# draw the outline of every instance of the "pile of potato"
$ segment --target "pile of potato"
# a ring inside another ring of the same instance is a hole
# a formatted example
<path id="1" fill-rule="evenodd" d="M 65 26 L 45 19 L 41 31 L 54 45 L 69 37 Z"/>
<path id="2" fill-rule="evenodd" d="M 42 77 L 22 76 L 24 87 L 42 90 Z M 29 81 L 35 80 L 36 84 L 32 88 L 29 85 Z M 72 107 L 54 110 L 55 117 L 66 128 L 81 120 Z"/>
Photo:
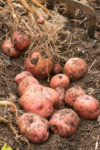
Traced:
<path id="1" fill-rule="evenodd" d="M 99 114 L 100 114 L 100 110 L 98 101 L 93 97 L 86 94 L 84 90 L 79 86 L 77 85 L 73 87 L 70 88 L 70 83 L 79 79 L 82 78 L 87 71 L 87 65 L 85 61 L 83 59 L 79 58 L 70 58 L 65 64 L 63 68 L 60 64 L 54 64 L 54 62 L 46 55 L 45 51 L 41 50 L 42 51 L 34 51 L 29 58 L 26 59 L 25 68 L 26 70 L 16 75 L 15 80 L 18 86 L 18 92 L 20 97 L 19 102 L 20 106 L 24 109 L 26 113 L 25 113 L 18 118 L 18 125 L 21 133 L 31 141 L 35 143 L 42 143 L 46 141 L 49 137 L 49 135 L 50 131 L 63 137 L 67 137 L 73 135 L 74 133 L 77 130 L 80 120 L 79 116 L 85 119 L 96 119 Z M 20 34 L 16 32 L 12 37 L 12 40 L 15 41 L 14 46 L 21 51 L 21 48 L 25 46 L 25 50 L 28 47 L 29 43 L 27 40 L 27 44 L 21 44 L 20 40 L 15 38 L 17 34 L 18 37 L 19 35 Z M 39 83 L 38 79 L 44 79 L 51 75 L 52 76 L 49 83 L 49 87 L 44 86 Z M 2 48 L 4 52 L 4 45 L 4 41 Z M 67 108 L 68 105 L 71 108 Z M 19 41 L 19 46 L 17 45 L 18 43 Z M 11 56 L 13 55 L 8 55 Z"/>

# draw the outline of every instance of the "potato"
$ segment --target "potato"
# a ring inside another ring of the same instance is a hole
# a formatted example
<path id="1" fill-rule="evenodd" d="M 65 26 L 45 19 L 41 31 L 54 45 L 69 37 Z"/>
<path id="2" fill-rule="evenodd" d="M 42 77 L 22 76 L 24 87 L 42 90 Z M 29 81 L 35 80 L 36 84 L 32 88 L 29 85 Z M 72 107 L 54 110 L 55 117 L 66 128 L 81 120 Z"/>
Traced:
<path id="1" fill-rule="evenodd" d="M 31 87 L 30 85 L 28 89 L 27 87 L 27 89 L 24 93 L 19 100 L 20 105 L 23 107 L 26 112 L 31 112 L 39 114 L 42 116 L 47 118 L 51 116 L 54 110 L 54 109 L 58 103 L 59 99 L 58 100 L 58 95 L 56 91 L 50 88 L 37 84 L 33 84 Z"/>
<path id="2" fill-rule="evenodd" d="M 73 107 L 74 106 L 74 102 L 75 102 L 77 97 L 83 94 L 85 94 L 85 91 L 79 86 L 75 86 L 71 88 L 70 88 L 66 91 L 65 98 L 65 103 L 70 106 Z"/>
<path id="3" fill-rule="evenodd" d="M 21 80 L 22 81 L 26 76 L 32 76 L 32 74 L 28 71 L 24 71 L 16 75 L 14 79 L 17 84 L 19 84 Z"/>
<path id="4" fill-rule="evenodd" d="M 81 96 L 77 97 L 76 101 L 74 103 L 74 107 L 75 111 L 79 114 L 79 116 L 85 119 L 91 119 L 89 120 L 94 119 L 98 118 L 97 117 L 100 113 L 99 104 L 97 100 L 93 97 L 86 94 L 82 95 L 79 95 Z"/>
<path id="5" fill-rule="evenodd" d="M 54 72 L 54 74 L 58 74 L 62 72 L 62 66 L 59 64 L 54 64 L 53 74 Z"/>
<path id="6" fill-rule="evenodd" d="M 70 81 L 68 77 L 64 74 L 58 74 L 56 75 L 55 75 L 51 78 L 49 86 L 54 89 L 58 87 L 64 87 L 62 88 L 67 89 L 69 85 Z"/>
<path id="7" fill-rule="evenodd" d="M 2 49 L 5 54 L 10 57 L 16 57 L 20 55 L 21 53 L 21 52 L 14 48 L 12 42 L 11 43 L 11 38 L 10 38 L 6 40 L 5 40 L 2 45 Z"/>
<path id="8" fill-rule="evenodd" d="M 59 112 L 54 113 L 49 122 L 50 126 L 50 130 L 51 129 L 53 133 L 57 134 L 63 137 L 67 137 L 73 135 L 75 131 L 76 131 L 80 120 L 78 116 L 73 110 L 69 109 L 63 109 L 61 110 L 57 111 Z"/>
<path id="9" fill-rule="evenodd" d="M 31 41 L 31 37 L 27 34 L 22 34 L 21 32 L 17 31 L 13 33 L 11 38 L 15 48 L 19 50 L 20 51 L 26 50 L 28 47 Z"/>
<path id="10" fill-rule="evenodd" d="M 21 97 L 25 91 L 26 91 L 28 87 L 33 85 L 34 84 L 39 84 L 38 80 L 32 76 L 26 76 L 18 85 L 18 92 Z"/>
<path id="11" fill-rule="evenodd" d="M 45 53 L 41 52 L 39 53 L 41 54 L 37 54 L 40 52 L 33 52 L 31 58 L 27 58 L 26 63 L 25 67 L 26 65 L 26 70 L 31 72 L 36 78 L 41 79 L 47 78 L 49 74 L 51 74 L 53 70 L 53 64 L 52 60 L 51 60 L 45 56 Z"/>
<path id="12" fill-rule="evenodd" d="M 36 143 L 42 143 L 46 141 L 48 139 L 49 135 L 49 123 L 46 119 L 42 117 L 37 114 L 31 113 L 25 113 L 21 115 L 18 119 L 17 123 L 21 133 L 23 135 L 30 141 Z"/>
<path id="13" fill-rule="evenodd" d="M 66 63 L 64 66 L 64 74 L 65 74 L 73 81 L 80 79 L 87 71 L 87 65 L 83 59 L 79 58 L 70 58 Z"/>
<path id="14" fill-rule="evenodd" d="M 60 108 L 65 105 L 65 99 L 64 101 L 65 97 L 65 89 L 61 87 L 58 87 L 54 90 L 57 92 L 59 96 L 58 108 Z"/>

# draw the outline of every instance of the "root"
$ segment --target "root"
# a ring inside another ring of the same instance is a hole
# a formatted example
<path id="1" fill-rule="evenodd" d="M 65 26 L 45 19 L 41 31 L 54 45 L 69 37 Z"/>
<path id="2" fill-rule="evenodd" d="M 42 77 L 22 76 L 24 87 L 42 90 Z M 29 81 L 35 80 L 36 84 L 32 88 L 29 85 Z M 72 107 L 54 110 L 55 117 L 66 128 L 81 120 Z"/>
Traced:
<path id="1" fill-rule="evenodd" d="M 18 114 L 17 110 L 16 105 L 8 101 L 0 101 L 0 106 L 2 106 L 6 105 L 10 106 L 14 109 L 15 113 L 16 121 L 16 123 L 18 118 Z"/>
<path id="2" fill-rule="evenodd" d="M 6 119 L 2 117 L 0 117 L 0 122 L 7 124 L 7 125 L 10 129 L 10 131 L 11 129 L 14 134 L 14 136 L 15 134 L 17 138 L 18 136 L 17 131 L 15 129 L 11 123 L 12 122 L 10 122 Z"/>

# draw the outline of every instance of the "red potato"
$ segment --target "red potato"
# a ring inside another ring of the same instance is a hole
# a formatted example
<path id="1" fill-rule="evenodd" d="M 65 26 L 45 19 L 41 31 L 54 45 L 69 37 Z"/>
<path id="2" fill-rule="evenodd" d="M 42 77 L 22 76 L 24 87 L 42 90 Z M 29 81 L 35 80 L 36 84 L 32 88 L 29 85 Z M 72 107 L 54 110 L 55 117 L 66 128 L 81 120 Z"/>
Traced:
<path id="1" fill-rule="evenodd" d="M 79 95 L 81 96 L 77 97 L 76 101 L 74 103 L 74 107 L 75 111 L 79 114 L 79 116 L 85 119 L 96 119 L 99 114 L 100 114 L 99 104 L 98 101 L 93 97 L 85 94 L 83 95 Z"/>
<path id="2" fill-rule="evenodd" d="M 57 92 L 59 96 L 58 108 L 60 108 L 65 105 L 65 99 L 64 101 L 65 97 L 65 89 L 61 87 L 58 87 L 54 90 Z"/>
<path id="3" fill-rule="evenodd" d="M 46 21 L 42 18 L 38 18 L 40 19 L 37 19 L 37 23 L 40 24 L 42 24 Z"/>
<path id="4" fill-rule="evenodd" d="M 49 122 L 50 126 L 51 129 L 53 133 L 57 134 L 63 137 L 67 137 L 73 135 L 75 131 L 76 131 L 79 124 L 80 119 L 79 118 L 78 116 L 73 110 L 69 109 L 64 109 L 60 110 L 58 112 L 54 113 Z"/>
<path id="5" fill-rule="evenodd" d="M 64 66 L 64 74 L 65 74 L 73 81 L 80 79 L 87 71 L 87 65 L 83 59 L 79 58 L 72 58 L 68 60 Z"/>
<path id="6" fill-rule="evenodd" d="M 28 87 L 29 89 L 29 86 L 32 86 L 34 84 L 39 84 L 38 80 L 32 76 L 26 76 L 18 85 L 18 92 L 21 97 L 26 91 Z"/>
<path id="7" fill-rule="evenodd" d="M 27 34 L 23 34 L 18 31 L 17 31 L 15 32 L 14 32 L 11 38 L 15 48 L 19 50 L 20 51 L 26 50 L 28 47 L 31 41 L 31 37 Z"/>
<path id="8" fill-rule="evenodd" d="M 30 141 L 36 143 L 42 143 L 46 141 L 48 139 L 49 135 L 49 125 L 48 121 L 44 118 L 38 115 L 39 114 L 29 113 L 25 113 L 19 117 L 18 120 L 18 126 L 22 135 L 23 135 Z"/>
<path id="9" fill-rule="evenodd" d="M 62 66 L 59 64 L 54 64 L 54 69 L 53 70 L 54 74 L 58 74 L 62 72 Z"/>
<path id="10" fill-rule="evenodd" d="M 42 116 L 47 118 L 51 116 L 54 110 L 54 108 L 58 103 L 58 95 L 56 91 L 50 88 L 37 84 L 33 84 L 32 86 L 29 86 L 25 92 L 21 97 L 19 100 L 20 105 L 23 107 L 26 112 L 31 112 L 39 114 Z"/>
<path id="11" fill-rule="evenodd" d="M 5 54 L 10 57 L 16 57 L 20 55 L 22 53 L 20 51 L 16 50 L 13 46 L 12 41 L 11 43 L 11 38 L 10 38 L 6 40 L 5 40 L 2 45 L 2 49 Z"/>
<path id="12" fill-rule="evenodd" d="M 17 84 L 18 84 L 27 76 L 32 76 L 32 74 L 28 71 L 24 71 L 16 75 L 14 79 Z"/>
<path id="13" fill-rule="evenodd" d="M 85 91 L 79 86 L 75 86 L 71 88 L 70 88 L 66 91 L 65 98 L 65 103 L 70 106 L 73 107 L 74 105 L 75 100 L 76 102 L 77 97 L 83 94 L 85 94 Z"/>
<path id="14" fill-rule="evenodd" d="M 51 60 L 45 56 L 45 53 L 41 52 L 40 51 L 40 55 L 38 54 L 35 53 L 37 52 L 33 52 L 31 58 L 27 58 L 26 60 L 26 64 L 25 67 L 26 65 L 26 70 L 31 72 L 36 78 L 41 79 L 47 78 L 49 74 L 51 74 L 53 70 L 53 64 L 52 60 Z M 39 53 L 38 51 L 37 53 Z"/>
<path id="15" fill-rule="evenodd" d="M 51 78 L 49 86 L 54 89 L 58 87 L 62 87 L 66 89 L 68 88 L 70 81 L 68 77 L 64 74 L 58 74 L 56 75 Z"/>

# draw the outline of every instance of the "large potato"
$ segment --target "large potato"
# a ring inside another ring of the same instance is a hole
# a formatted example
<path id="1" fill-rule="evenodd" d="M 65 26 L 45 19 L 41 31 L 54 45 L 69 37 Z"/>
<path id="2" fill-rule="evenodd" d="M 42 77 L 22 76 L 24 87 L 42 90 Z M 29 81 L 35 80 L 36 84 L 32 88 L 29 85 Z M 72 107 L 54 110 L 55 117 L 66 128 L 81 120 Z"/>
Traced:
<path id="1" fill-rule="evenodd" d="M 34 84 L 39 84 L 38 80 L 32 76 L 26 76 L 18 85 L 18 92 L 20 96 L 23 95 L 24 92 L 26 91 L 28 87 L 33 85 Z"/>
<path id="2" fill-rule="evenodd" d="M 26 76 L 32 76 L 32 74 L 28 71 L 24 71 L 16 75 L 14 79 L 17 84 L 19 84 L 21 80 L 22 81 Z"/>
<path id="3" fill-rule="evenodd" d="M 23 107 L 26 112 L 31 112 L 39 114 L 44 117 L 48 117 L 47 118 L 51 116 L 54 110 L 54 109 L 58 103 L 59 100 L 58 95 L 56 91 L 50 88 L 37 84 L 33 84 L 32 86 L 29 86 L 25 92 L 21 97 L 19 101 L 20 105 Z"/>
<path id="4" fill-rule="evenodd" d="M 68 77 L 64 74 L 59 74 L 55 75 L 51 78 L 49 86 L 54 89 L 58 87 L 64 87 L 62 88 L 67 89 L 69 85 L 70 82 L 69 77 Z"/>
<path id="5" fill-rule="evenodd" d="M 51 129 L 53 133 L 57 134 L 63 137 L 67 137 L 73 135 L 77 128 L 80 120 L 78 116 L 73 110 L 69 109 L 63 109 L 61 110 L 57 111 L 59 112 L 54 113 L 49 122 L 50 126 Z"/>
<path id="6" fill-rule="evenodd" d="M 80 79 L 87 71 L 87 65 L 83 59 L 79 58 L 70 58 L 66 63 L 64 66 L 64 72 L 72 81 Z"/>
<path id="7" fill-rule="evenodd" d="M 36 51 L 34 52 L 33 52 L 31 57 L 26 59 L 26 65 L 25 66 L 27 71 L 30 71 L 35 77 L 39 79 L 43 79 L 49 76 L 49 74 L 51 74 L 53 70 L 53 61 L 46 56 L 45 52 L 40 52 Z"/>
<path id="8" fill-rule="evenodd" d="M 36 143 L 42 143 L 46 141 L 48 139 L 49 135 L 49 125 L 48 121 L 44 118 L 38 115 L 39 114 L 29 113 L 25 113 L 19 117 L 18 120 L 18 126 L 22 135 L 23 135 L 30 141 Z"/>
<path id="9" fill-rule="evenodd" d="M 75 86 L 71 88 L 70 88 L 66 91 L 65 98 L 65 100 L 66 104 L 72 107 L 74 106 L 74 102 L 76 101 L 77 97 L 83 94 L 85 94 L 85 91 L 79 86 Z"/>
<path id="10" fill-rule="evenodd" d="M 100 110 L 98 101 L 93 97 L 86 94 L 82 95 L 79 95 L 81 96 L 77 97 L 76 101 L 74 103 L 74 108 L 75 110 L 82 118 L 87 119 L 96 119 L 99 114 L 100 114 Z"/>

